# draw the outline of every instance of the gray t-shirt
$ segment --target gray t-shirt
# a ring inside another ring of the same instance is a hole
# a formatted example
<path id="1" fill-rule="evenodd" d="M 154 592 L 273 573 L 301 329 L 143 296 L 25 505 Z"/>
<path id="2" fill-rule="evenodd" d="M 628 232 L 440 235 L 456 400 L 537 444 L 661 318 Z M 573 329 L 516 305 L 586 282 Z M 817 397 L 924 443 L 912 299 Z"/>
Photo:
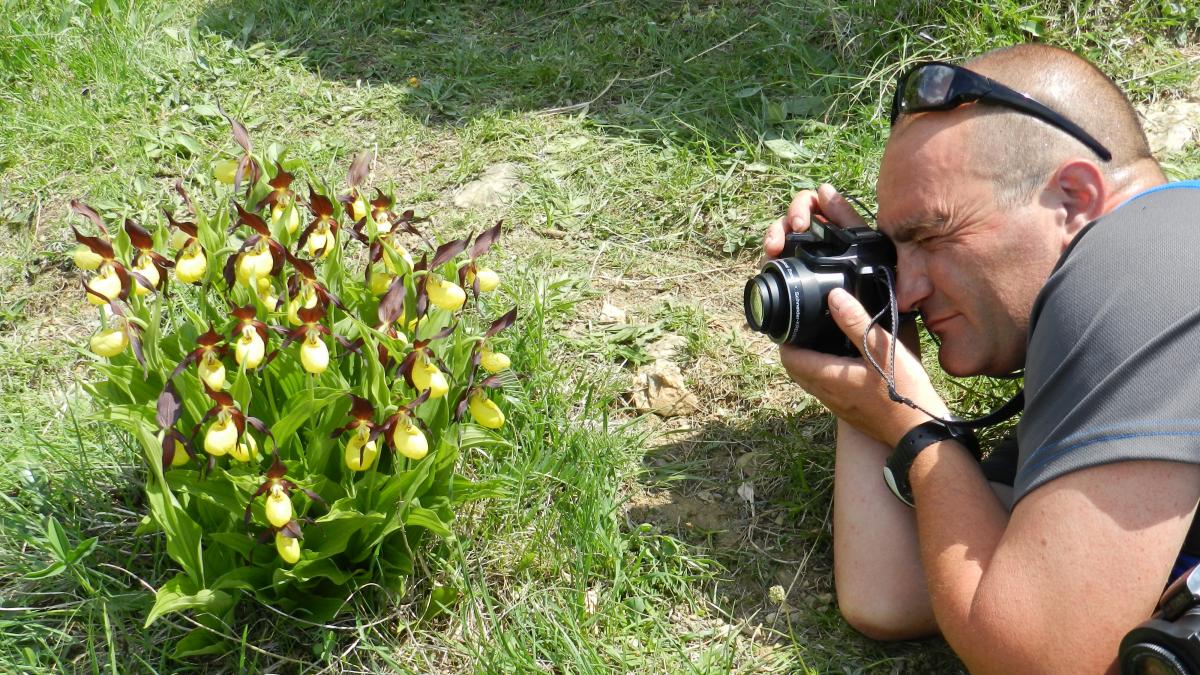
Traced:
<path id="1" fill-rule="evenodd" d="M 1018 448 L 1013 503 L 1049 480 L 1080 469 L 1123 460 L 1167 460 L 1200 464 L 1200 274 L 1200 180 L 1164 185 L 1142 193 L 1096 221 L 1078 235 L 1038 295 L 1033 308 L 1025 369 L 1025 412 L 1018 426 Z"/>

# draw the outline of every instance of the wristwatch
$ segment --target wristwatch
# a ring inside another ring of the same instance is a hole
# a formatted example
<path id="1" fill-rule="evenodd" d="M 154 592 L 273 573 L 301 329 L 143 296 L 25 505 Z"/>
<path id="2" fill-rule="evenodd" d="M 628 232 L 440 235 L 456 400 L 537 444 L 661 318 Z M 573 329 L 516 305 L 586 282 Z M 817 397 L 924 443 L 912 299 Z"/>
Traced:
<path id="1" fill-rule="evenodd" d="M 910 469 L 917 456 L 931 444 L 946 440 L 954 440 L 960 442 L 978 459 L 980 454 L 978 442 L 973 433 L 968 429 L 935 421 L 931 421 L 916 426 L 903 436 L 887 460 L 883 470 L 884 479 L 891 492 L 902 502 L 912 508 L 914 504 L 909 477 Z"/>

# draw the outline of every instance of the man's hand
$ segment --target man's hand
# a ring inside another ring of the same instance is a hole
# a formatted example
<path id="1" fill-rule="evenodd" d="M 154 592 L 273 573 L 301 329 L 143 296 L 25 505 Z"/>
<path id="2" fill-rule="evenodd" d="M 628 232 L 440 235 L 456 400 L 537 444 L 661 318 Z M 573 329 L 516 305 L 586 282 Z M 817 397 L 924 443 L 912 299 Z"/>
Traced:
<path id="1" fill-rule="evenodd" d="M 841 357 L 781 344 L 780 349 L 781 361 L 792 379 L 817 398 L 839 418 L 892 448 L 912 427 L 929 420 L 926 415 L 903 404 L 890 401 L 884 381 L 864 359 Z M 948 413 L 946 406 L 934 389 L 918 357 L 901 343 L 895 349 L 895 376 L 897 391 L 935 415 L 945 417 Z M 840 328 L 861 351 L 864 332 L 871 318 L 851 293 L 836 288 L 828 297 L 831 314 Z M 867 344 L 876 362 L 887 372 L 889 345 L 893 337 L 878 324 L 871 329 Z"/>
<path id="2" fill-rule="evenodd" d="M 865 221 L 849 202 L 830 184 L 821 184 L 817 190 L 804 190 L 797 193 L 793 198 L 786 215 L 770 225 L 764 238 L 764 251 L 769 258 L 777 257 L 782 251 L 786 234 L 790 232 L 801 233 L 808 230 L 813 215 L 819 215 L 842 227 L 859 227 L 865 225 Z"/>

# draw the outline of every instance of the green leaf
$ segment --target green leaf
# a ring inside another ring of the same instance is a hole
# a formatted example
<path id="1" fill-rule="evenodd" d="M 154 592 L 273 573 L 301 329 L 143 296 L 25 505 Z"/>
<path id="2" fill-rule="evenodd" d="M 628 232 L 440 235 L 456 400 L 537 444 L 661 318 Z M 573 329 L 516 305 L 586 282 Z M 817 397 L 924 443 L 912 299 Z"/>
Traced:
<path id="1" fill-rule="evenodd" d="M 67 564 L 63 561 L 57 561 L 46 567 L 37 571 L 25 574 L 24 578 L 28 580 L 38 580 L 53 577 L 59 575 L 67 569 Z"/>
<path id="2" fill-rule="evenodd" d="M 69 562 L 73 564 L 81 560 L 91 554 L 96 547 L 98 542 L 98 537 L 93 537 L 83 541 L 70 553 Z"/>
<path id="3" fill-rule="evenodd" d="M 147 628 L 164 615 L 189 609 L 200 609 L 214 613 L 219 613 L 233 602 L 232 596 L 222 591 L 214 591 L 210 589 L 197 589 L 192 581 L 186 575 L 180 574 L 163 585 L 156 591 L 155 602 L 148 615 L 143 628 Z"/>
<path id="4" fill-rule="evenodd" d="M 212 630 L 201 627 L 192 630 L 177 642 L 173 655 L 177 660 L 189 657 L 213 654 L 222 654 L 228 651 L 225 639 Z"/>
<path id="5" fill-rule="evenodd" d="M 804 152 L 803 148 L 798 144 L 788 140 L 780 138 L 766 140 L 764 145 L 774 154 L 781 159 L 790 161 L 799 158 Z"/>
<path id="6" fill-rule="evenodd" d="M 320 387 L 312 390 L 302 390 L 288 400 L 287 411 L 272 427 L 272 434 L 280 445 L 285 444 L 296 432 L 299 428 L 313 416 L 344 396 L 344 392 L 330 388 Z"/>
<path id="7" fill-rule="evenodd" d="M 340 554 L 345 551 L 349 540 L 355 534 L 385 521 L 387 517 L 383 513 L 373 512 L 365 514 L 356 510 L 354 498 L 347 497 L 336 502 L 330 507 L 330 513 L 316 520 L 317 527 L 306 529 L 305 547 L 317 553 L 317 558 L 324 558 Z"/>
<path id="8" fill-rule="evenodd" d="M 51 550 L 57 559 L 63 562 L 70 562 L 69 556 L 69 552 L 71 548 L 64 531 L 61 525 L 55 517 L 49 516 L 46 521 L 46 540 Z"/>
<path id="9" fill-rule="evenodd" d="M 234 569 L 218 578 L 212 585 L 212 590 L 243 590 L 253 593 L 270 584 L 270 574 L 268 569 L 261 567 L 245 566 Z"/>
<path id="10" fill-rule="evenodd" d="M 436 512 L 426 508 L 420 507 L 415 507 L 410 509 L 404 520 L 406 525 L 423 527 L 443 537 L 449 537 L 453 536 L 452 530 L 441 519 Z"/>
<path id="11" fill-rule="evenodd" d="M 251 396 L 251 389 L 248 377 L 244 368 L 239 367 L 230 392 L 237 404 L 239 409 L 243 411 L 249 411 L 249 407 Z"/>

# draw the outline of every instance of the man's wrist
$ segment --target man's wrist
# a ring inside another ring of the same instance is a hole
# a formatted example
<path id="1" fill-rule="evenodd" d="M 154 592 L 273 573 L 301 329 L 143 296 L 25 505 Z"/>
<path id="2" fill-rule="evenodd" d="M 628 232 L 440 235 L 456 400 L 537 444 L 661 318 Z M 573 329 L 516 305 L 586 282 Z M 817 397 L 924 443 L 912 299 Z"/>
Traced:
<path id="1" fill-rule="evenodd" d="M 888 458 L 883 469 L 884 479 L 890 491 L 902 502 L 911 507 L 914 503 L 910 480 L 910 476 L 913 465 L 924 450 L 943 441 L 952 440 L 962 445 L 977 459 L 979 458 L 979 446 L 974 434 L 968 429 L 951 425 L 947 425 L 939 421 L 927 421 L 915 426 L 903 435 Z"/>

